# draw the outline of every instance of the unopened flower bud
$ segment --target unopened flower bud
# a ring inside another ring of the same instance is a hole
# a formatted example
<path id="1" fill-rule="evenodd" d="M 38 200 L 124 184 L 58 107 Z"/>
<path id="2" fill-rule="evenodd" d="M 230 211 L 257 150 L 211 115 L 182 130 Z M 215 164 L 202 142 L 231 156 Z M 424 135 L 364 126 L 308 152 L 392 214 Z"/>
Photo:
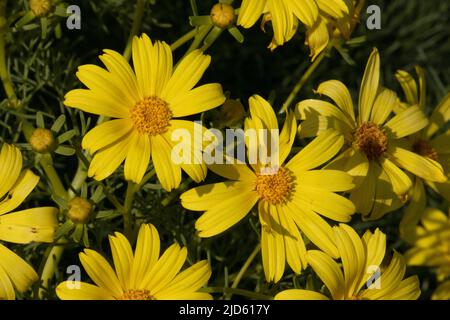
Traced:
<path id="1" fill-rule="evenodd" d="M 31 10 L 34 14 L 35 16 L 40 17 L 48 15 L 52 9 L 53 5 L 52 0 L 29 0 L 29 5 Z"/>
<path id="2" fill-rule="evenodd" d="M 50 130 L 43 128 L 38 128 L 33 131 L 33 132 L 30 138 L 29 142 L 32 148 L 35 152 L 42 153 L 49 153 L 55 150 L 57 145 L 57 144 L 52 132 Z"/>
<path id="3" fill-rule="evenodd" d="M 234 9 L 231 5 L 227 4 L 217 3 L 212 8 L 210 14 L 211 19 L 214 25 L 220 28 L 224 29 L 230 27 L 234 23 L 235 19 L 235 14 Z"/>
<path id="4" fill-rule="evenodd" d="M 69 209 L 67 215 L 71 221 L 77 224 L 83 224 L 87 222 L 90 218 L 92 214 L 93 210 L 93 204 L 87 199 L 80 197 L 75 197 L 69 201 Z"/>

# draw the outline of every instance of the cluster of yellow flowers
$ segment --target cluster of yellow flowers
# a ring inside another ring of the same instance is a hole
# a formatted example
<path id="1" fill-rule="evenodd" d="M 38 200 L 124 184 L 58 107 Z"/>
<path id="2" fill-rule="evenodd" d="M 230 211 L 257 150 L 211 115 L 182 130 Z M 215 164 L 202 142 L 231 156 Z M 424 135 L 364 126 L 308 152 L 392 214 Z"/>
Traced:
<path id="1" fill-rule="evenodd" d="M 86 88 L 72 90 L 66 94 L 63 105 L 105 118 L 82 138 L 82 146 L 92 158 L 89 164 L 88 176 L 98 181 L 106 179 L 123 164 L 124 178 L 135 185 L 142 184 L 151 163 L 162 188 L 168 192 L 179 187 L 184 173 L 197 183 L 204 181 L 209 170 L 223 178 L 223 182 L 201 185 L 184 192 L 180 197 L 181 205 L 188 210 L 203 212 L 194 225 L 200 238 L 209 238 L 228 231 L 255 208 L 259 218 L 262 262 L 266 281 L 277 283 L 283 278 L 287 264 L 296 275 L 310 266 L 326 287 L 321 292 L 304 289 L 290 289 L 279 292 L 274 299 L 417 299 L 421 293 L 418 276 L 405 277 L 406 265 L 424 265 L 438 268 L 439 286 L 432 298 L 450 299 L 450 218 L 436 208 L 427 208 L 425 188 L 430 188 L 450 202 L 450 130 L 443 131 L 450 117 L 450 93 L 430 115 L 426 116 L 424 71 L 417 67 L 418 81 L 401 69 L 396 76 L 404 92 L 405 102 L 395 92 L 380 85 L 380 57 L 377 49 L 373 49 L 362 77 L 356 109 L 349 90 L 340 80 L 330 80 L 320 83 L 315 92 L 320 98 L 301 100 L 292 111 L 287 110 L 279 138 L 279 164 L 276 168 L 263 162 L 243 163 L 237 160 L 221 164 L 206 164 L 202 157 L 191 163 L 176 164 L 171 157 L 176 144 L 171 137 L 175 130 L 182 129 L 194 136 L 196 128 L 193 121 L 182 119 L 220 106 L 227 100 L 219 83 L 198 85 L 212 58 L 197 49 L 188 53 L 174 66 L 171 48 L 166 42 L 153 41 L 145 34 L 132 40 L 132 67 L 124 56 L 112 50 L 105 50 L 100 59 L 106 68 L 93 65 L 80 66 L 76 75 Z M 87 248 L 78 257 L 94 284 L 63 282 L 57 286 L 56 293 L 60 299 L 118 299 L 122 300 L 185 299 L 212 299 L 211 295 L 200 290 L 209 280 L 212 271 L 207 260 L 200 261 L 182 271 L 187 257 L 187 249 L 173 243 L 160 257 L 160 237 L 152 224 L 141 224 L 134 252 L 129 239 L 119 231 L 109 237 L 113 266 L 98 252 Z M 342 0 L 243 0 L 236 24 L 249 29 L 262 16 L 262 27 L 271 20 L 274 34 L 270 49 L 283 45 L 293 37 L 301 23 L 306 29 L 306 42 L 311 49 L 312 60 L 327 47 L 332 37 L 349 37 L 362 3 Z M 22 156 L 17 147 L 4 143 L 0 155 L 0 240 L 12 243 L 53 242 L 59 222 L 57 208 L 43 207 L 11 212 L 21 205 L 39 182 L 39 177 L 22 165 Z M 31 266 L 0 243 L 0 299 L 15 299 L 15 290 L 25 292 L 39 277 Z M 380 229 L 368 230 L 361 236 L 348 224 L 354 214 L 360 214 L 363 220 L 376 220 L 405 205 L 399 233 L 412 247 L 404 256 L 397 252 L 387 252 L 386 235 Z M 255 129 L 276 130 L 280 128 L 274 108 L 260 95 L 249 97 L 249 114 L 244 123 L 244 130 Z M 93 206 L 72 196 L 72 221 L 83 222 Z M 193 144 L 190 149 L 194 158 L 202 154 L 205 146 Z M 299 150 L 294 147 L 297 137 L 310 143 Z M 34 148 L 42 146 L 43 137 L 34 135 L 35 142 L 29 139 Z"/>

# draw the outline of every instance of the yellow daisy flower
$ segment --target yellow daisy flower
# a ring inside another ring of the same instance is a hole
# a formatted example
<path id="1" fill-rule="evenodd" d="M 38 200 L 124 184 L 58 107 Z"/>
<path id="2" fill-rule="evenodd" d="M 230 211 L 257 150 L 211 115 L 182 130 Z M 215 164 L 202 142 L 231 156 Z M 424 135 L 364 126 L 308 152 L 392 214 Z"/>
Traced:
<path id="1" fill-rule="evenodd" d="M 115 270 L 105 258 L 94 250 L 86 249 L 79 256 L 85 270 L 96 285 L 82 282 L 76 282 L 68 281 L 60 283 L 56 289 L 57 296 L 63 300 L 183 300 L 212 299 L 211 294 L 197 292 L 209 279 L 211 275 L 211 270 L 207 261 L 203 260 L 180 272 L 187 258 L 187 249 L 181 247 L 176 243 L 171 246 L 160 256 L 160 240 L 158 232 L 152 224 L 143 224 L 140 229 L 134 254 L 131 245 L 124 235 L 117 232 L 109 238 Z"/>
<path id="2" fill-rule="evenodd" d="M 164 189 L 169 190 L 178 187 L 181 180 L 181 168 L 196 182 L 203 180 L 207 169 L 200 158 L 198 163 L 177 165 L 171 161 L 171 151 L 174 144 L 170 136 L 174 129 L 187 129 L 194 137 L 194 122 L 176 119 L 205 111 L 220 105 L 225 101 L 221 85 L 216 83 L 194 87 L 201 78 L 210 63 L 210 57 L 197 50 L 187 55 L 173 70 L 172 53 L 168 44 L 157 41 L 153 43 L 147 35 L 143 34 L 141 38 L 135 37 L 132 44 L 133 71 L 124 57 L 112 50 L 106 50 L 100 58 L 108 70 L 94 65 L 85 65 L 78 68 L 77 76 L 89 89 L 75 89 L 66 94 L 64 104 L 91 113 L 117 119 L 100 124 L 86 134 L 81 145 L 94 155 L 88 171 L 89 176 L 101 180 L 112 174 L 125 159 L 125 179 L 138 183 L 142 180 L 151 158 L 158 177 Z M 192 150 L 194 156 L 199 153 Z"/>
<path id="3" fill-rule="evenodd" d="M 427 208 L 424 212 L 420 220 L 420 225 L 416 226 L 416 237 L 412 248 L 406 252 L 405 257 L 408 265 L 415 266 L 423 266 L 436 268 L 437 275 L 437 279 L 440 283 L 439 287 L 434 292 L 432 298 L 436 300 L 450 299 L 450 221 L 449 217 L 441 211 L 435 208 Z"/>
<path id="4" fill-rule="evenodd" d="M 344 144 L 343 137 L 335 130 L 325 131 L 310 143 L 285 164 L 296 135 L 296 123 L 294 115 L 289 113 L 279 136 L 279 168 L 265 167 L 260 163 L 249 166 L 235 161 L 231 164 L 216 164 L 209 166 L 211 170 L 229 181 L 197 187 L 186 192 L 181 195 L 182 204 L 185 208 L 196 211 L 206 211 L 195 223 L 200 237 L 210 237 L 226 231 L 245 217 L 257 203 L 261 227 L 261 241 L 263 265 L 267 281 L 278 282 L 284 273 L 286 260 L 294 272 L 298 273 L 307 266 L 305 255 L 306 251 L 300 230 L 316 245 L 334 257 L 338 257 L 338 252 L 332 237 L 332 229 L 322 216 L 341 222 L 348 222 L 355 210 L 354 205 L 347 199 L 335 193 L 352 189 L 354 185 L 351 176 L 344 172 L 333 170 L 314 170 L 332 158 Z M 255 95 L 249 99 L 250 115 L 245 122 L 245 130 L 255 129 L 278 130 L 278 125 L 275 113 L 269 103 L 260 96 Z M 248 153 L 253 151 L 247 146 Z M 260 173 L 265 169 L 265 174 Z"/>
<path id="5" fill-rule="evenodd" d="M 52 242 L 54 233 L 58 223 L 56 218 L 57 212 L 57 208 L 45 207 L 35 208 L 13 212 L 12 211 L 19 207 L 26 198 L 32 191 L 39 181 L 40 178 L 27 169 L 22 170 L 22 156 L 20 152 L 16 147 L 7 144 L 3 144 L 0 154 L 0 241 L 22 244 L 27 244 L 33 242 Z M 15 289 L 20 292 L 26 291 L 38 278 L 36 273 L 31 266 L 16 254 L 0 243 L 0 299 L 15 299 Z"/>
<path id="6" fill-rule="evenodd" d="M 314 27 L 307 29 L 305 43 L 310 47 L 312 60 L 314 60 L 327 46 L 330 40 L 330 39 L 345 40 L 349 39 L 360 18 L 360 13 L 365 4 L 365 0 L 354 1 L 346 1 L 347 9 L 346 11 L 343 6 L 340 11 L 327 2 L 319 2 L 319 14 L 318 21 Z M 323 6 L 328 5 L 328 8 Z"/>
<path id="7" fill-rule="evenodd" d="M 444 131 L 442 130 L 450 119 L 450 93 L 448 93 L 433 111 L 429 118 L 429 124 L 418 132 L 410 136 L 408 140 L 409 144 L 409 149 L 422 156 L 435 161 L 441 165 L 447 177 L 450 175 L 450 130 Z M 424 187 L 424 183 L 449 201 L 450 201 L 450 181 L 448 180 L 442 183 L 437 182 L 415 177 L 414 185 L 410 192 L 410 203 L 406 209 L 402 220 L 400 224 L 400 230 L 402 237 L 406 240 L 411 241 L 414 234 L 415 228 L 426 206 L 426 196 Z M 418 75 L 418 81 L 415 80 L 412 75 L 402 70 L 397 71 L 396 76 L 403 89 L 407 101 L 399 104 L 395 111 L 401 112 L 413 106 L 418 105 L 422 110 L 426 111 L 426 97 L 425 74 L 422 68 L 416 66 L 416 71 Z"/>
<path id="8" fill-rule="evenodd" d="M 329 37 L 325 17 L 337 19 L 342 18 L 350 13 L 345 0 L 243 0 L 239 13 L 237 24 L 245 28 L 250 28 L 255 24 L 261 15 L 264 15 L 262 26 L 271 19 L 274 32 L 274 36 L 269 48 L 273 50 L 278 46 L 282 45 L 293 37 L 298 27 L 298 21 L 302 22 L 307 30 L 307 43 L 311 49 L 311 55 L 313 59 L 327 46 Z"/>
<path id="9" fill-rule="evenodd" d="M 405 274 L 406 266 L 404 259 L 400 254 L 394 251 L 391 261 L 387 267 L 383 267 L 382 262 L 385 258 L 386 248 L 386 235 L 377 228 L 374 233 L 367 231 L 362 238 L 348 225 L 342 224 L 334 227 L 335 240 L 340 254 L 342 267 L 328 255 L 318 250 L 308 250 L 307 259 L 312 268 L 325 285 L 330 293 L 326 295 L 321 293 L 308 290 L 293 289 L 283 291 L 276 295 L 274 299 L 285 300 L 326 300 L 330 299 L 339 300 L 414 300 L 420 296 L 419 280 L 416 275 L 403 279 Z M 364 285 L 369 286 L 363 290 Z"/>
<path id="10" fill-rule="evenodd" d="M 300 119 L 304 120 L 299 127 L 300 135 L 304 137 L 312 137 L 329 128 L 334 128 L 343 134 L 345 138 L 345 147 L 339 156 L 326 167 L 327 169 L 344 170 L 354 176 L 356 187 L 351 193 L 350 197 L 359 212 L 367 219 L 377 219 L 389 212 L 401 207 L 412 185 L 411 180 L 402 168 L 426 180 L 438 182 L 445 182 L 448 178 L 444 175 L 442 166 L 435 160 L 421 156 L 411 151 L 406 147 L 404 138 L 428 126 L 428 121 L 419 106 L 413 106 L 392 117 L 391 113 L 395 106 L 398 98 L 394 92 L 379 85 L 380 71 L 380 59 L 377 49 L 374 49 L 368 61 L 361 85 L 357 118 L 354 112 L 352 99 L 349 91 L 343 83 L 337 80 L 331 80 L 324 82 L 318 87 L 317 92 L 332 99 L 336 105 L 323 100 L 310 99 L 302 101 L 297 105 L 296 110 Z"/>

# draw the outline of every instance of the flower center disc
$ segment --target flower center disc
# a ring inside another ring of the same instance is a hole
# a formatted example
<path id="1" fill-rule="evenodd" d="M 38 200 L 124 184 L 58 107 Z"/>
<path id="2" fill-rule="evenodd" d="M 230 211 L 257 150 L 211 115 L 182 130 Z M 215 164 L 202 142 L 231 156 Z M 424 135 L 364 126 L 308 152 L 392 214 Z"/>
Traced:
<path id="1" fill-rule="evenodd" d="M 142 134 L 147 134 L 153 136 L 166 132 L 170 124 L 170 120 L 172 117 L 172 113 L 166 102 L 158 97 L 154 96 L 152 97 L 147 97 L 143 100 L 137 103 L 131 110 L 131 118 L 137 131 Z"/>
<path id="2" fill-rule="evenodd" d="M 363 122 L 357 129 L 354 135 L 353 145 L 357 148 L 363 151 L 369 160 L 377 159 L 383 155 L 383 153 L 387 151 L 388 145 L 388 140 L 387 136 L 383 130 L 379 128 L 379 126 L 373 123 L 369 122 Z"/>
<path id="3" fill-rule="evenodd" d="M 273 205 L 287 202 L 294 188 L 294 178 L 292 174 L 287 168 L 281 167 L 273 174 L 257 174 L 256 185 L 256 190 L 259 195 L 263 200 L 268 202 Z"/>
<path id="4" fill-rule="evenodd" d="M 156 300 L 150 293 L 148 290 L 128 290 L 123 293 L 119 300 Z"/>
<path id="5" fill-rule="evenodd" d="M 418 154 L 432 159 L 436 161 L 438 160 L 438 155 L 436 150 L 432 147 L 431 147 L 427 141 L 421 139 L 417 141 L 416 141 L 413 146 L 413 151 Z"/>

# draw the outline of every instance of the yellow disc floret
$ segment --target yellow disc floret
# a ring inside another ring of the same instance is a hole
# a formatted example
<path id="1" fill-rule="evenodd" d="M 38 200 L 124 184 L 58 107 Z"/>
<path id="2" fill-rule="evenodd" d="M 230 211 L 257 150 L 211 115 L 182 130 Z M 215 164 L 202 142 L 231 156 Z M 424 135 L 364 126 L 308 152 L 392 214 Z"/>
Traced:
<path id="1" fill-rule="evenodd" d="M 275 173 L 271 174 L 257 174 L 256 185 L 256 190 L 259 195 L 261 199 L 273 205 L 280 204 L 287 202 L 291 196 L 294 189 L 294 177 L 288 169 L 281 167 Z"/>
<path id="2" fill-rule="evenodd" d="M 153 136 L 166 132 L 170 124 L 170 120 L 172 117 L 172 113 L 166 102 L 158 97 L 154 96 L 152 97 L 148 97 L 137 103 L 131 110 L 131 118 L 137 131 L 142 134 L 147 134 Z"/>

